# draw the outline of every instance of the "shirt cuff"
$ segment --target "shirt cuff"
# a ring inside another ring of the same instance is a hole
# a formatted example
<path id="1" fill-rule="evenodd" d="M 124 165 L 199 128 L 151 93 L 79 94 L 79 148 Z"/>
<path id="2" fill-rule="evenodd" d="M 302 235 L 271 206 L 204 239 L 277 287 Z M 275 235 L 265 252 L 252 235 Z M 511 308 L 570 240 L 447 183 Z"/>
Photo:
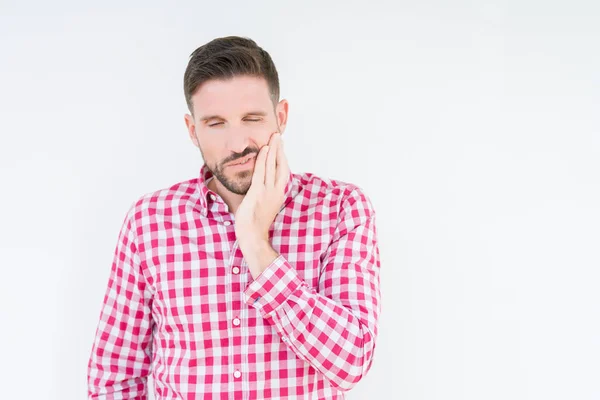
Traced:
<path id="1" fill-rule="evenodd" d="M 288 296 L 302 285 L 303 281 L 297 274 L 294 268 L 288 262 L 283 255 L 280 255 L 252 282 L 248 285 L 244 293 L 245 297 L 245 303 L 253 307 L 258 310 L 264 318 L 269 318 L 271 314 L 277 307 L 285 302 Z"/>

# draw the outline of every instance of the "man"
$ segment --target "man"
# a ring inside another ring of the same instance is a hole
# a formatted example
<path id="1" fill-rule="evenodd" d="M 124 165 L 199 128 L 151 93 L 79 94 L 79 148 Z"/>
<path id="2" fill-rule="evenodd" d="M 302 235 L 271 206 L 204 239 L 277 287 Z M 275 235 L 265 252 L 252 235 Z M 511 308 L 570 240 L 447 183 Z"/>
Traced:
<path id="1" fill-rule="evenodd" d="M 339 181 L 323 179 L 308 173 L 291 173 L 284 153 L 282 137 L 288 117 L 288 101 L 279 99 L 278 73 L 269 54 L 248 38 L 226 37 L 213 40 L 193 52 L 184 75 L 184 90 L 190 113 L 184 117 L 191 140 L 200 150 L 204 161 L 199 177 L 144 195 L 131 205 L 121 229 L 88 368 L 89 398 L 116 399 L 147 399 L 147 378 L 152 370 L 156 399 L 340 399 L 369 371 L 373 359 L 380 311 L 379 260 L 373 204 L 358 186 Z"/>

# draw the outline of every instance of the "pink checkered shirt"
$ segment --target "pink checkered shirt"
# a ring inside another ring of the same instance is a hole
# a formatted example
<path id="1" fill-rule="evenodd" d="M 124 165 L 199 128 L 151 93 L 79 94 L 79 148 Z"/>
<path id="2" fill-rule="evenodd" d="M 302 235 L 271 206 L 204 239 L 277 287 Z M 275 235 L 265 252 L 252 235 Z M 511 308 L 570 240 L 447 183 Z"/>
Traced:
<path id="1" fill-rule="evenodd" d="M 357 185 L 321 178 L 309 173 L 291 174 L 286 187 L 286 199 L 270 230 L 271 245 L 279 255 L 257 279 L 253 280 L 235 237 L 234 216 L 221 198 L 206 186 L 212 174 L 203 164 L 200 176 L 143 196 L 132 204 L 121 227 L 88 366 L 88 397 L 95 399 L 147 399 L 147 377 L 152 373 L 156 399 L 341 399 L 369 370 L 372 364 L 381 309 L 379 276 L 380 264 L 375 225 L 375 213 L 371 202 Z"/>

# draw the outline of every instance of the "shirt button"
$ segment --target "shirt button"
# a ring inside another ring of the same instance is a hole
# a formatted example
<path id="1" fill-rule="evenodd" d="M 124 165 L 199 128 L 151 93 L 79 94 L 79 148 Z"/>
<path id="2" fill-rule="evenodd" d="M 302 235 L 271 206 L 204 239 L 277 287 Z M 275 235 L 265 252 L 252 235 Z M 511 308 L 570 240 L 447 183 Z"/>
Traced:
<path id="1" fill-rule="evenodd" d="M 213 201 L 216 200 L 216 196 L 212 194 L 210 194 L 210 197 Z"/>
<path id="2" fill-rule="evenodd" d="M 233 323 L 235 326 L 239 326 L 241 322 L 239 318 L 238 319 L 237 317 L 233 319 Z"/>
<path id="3" fill-rule="evenodd" d="M 234 375 L 235 378 L 240 378 L 241 376 L 241 372 L 238 370 L 236 370 L 233 375 Z"/>
<path id="4" fill-rule="evenodd" d="M 232 271 L 234 275 L 235 274 L 239 274 L 240 270 L 238 267 L 233 267 Z"/>
<path id="5" fill-rule="evenodd" d="M 224 221 L 224 225 L 227 226 L 231 225 L 231 221 Z"/>

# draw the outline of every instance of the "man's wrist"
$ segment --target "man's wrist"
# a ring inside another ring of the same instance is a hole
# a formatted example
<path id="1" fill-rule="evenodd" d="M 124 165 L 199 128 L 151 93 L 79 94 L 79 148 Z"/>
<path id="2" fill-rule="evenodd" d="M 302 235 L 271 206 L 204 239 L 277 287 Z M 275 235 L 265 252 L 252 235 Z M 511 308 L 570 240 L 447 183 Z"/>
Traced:
<path id="1" fill-rule="evenodd" d="M 268 267 L 279 255 L 272 247 L 268 241 L 261 240 L 259 241 L 240 243 L 240 248 L 248 265 L 252 271 L 256 271 L 257 275 Z"/>

